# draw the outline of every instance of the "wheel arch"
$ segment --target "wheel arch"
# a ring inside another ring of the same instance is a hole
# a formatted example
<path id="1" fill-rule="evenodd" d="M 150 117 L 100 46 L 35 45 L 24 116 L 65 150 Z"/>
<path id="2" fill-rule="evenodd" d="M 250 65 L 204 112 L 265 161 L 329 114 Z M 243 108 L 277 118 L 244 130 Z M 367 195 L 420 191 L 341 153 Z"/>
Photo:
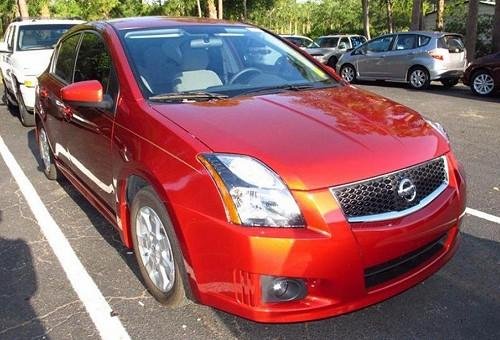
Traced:
<path id="1" fill-rule="evenodd" d="M 411 71 L 417 68 L 422 68 L 426 71 L 430 78 L 430 73 L 428 68 L 425 66 L 421 64 L 415 64 L 408 68 L 408 69 L 406 73 L 406 81 L 409 81 L 409 79 Z"/>

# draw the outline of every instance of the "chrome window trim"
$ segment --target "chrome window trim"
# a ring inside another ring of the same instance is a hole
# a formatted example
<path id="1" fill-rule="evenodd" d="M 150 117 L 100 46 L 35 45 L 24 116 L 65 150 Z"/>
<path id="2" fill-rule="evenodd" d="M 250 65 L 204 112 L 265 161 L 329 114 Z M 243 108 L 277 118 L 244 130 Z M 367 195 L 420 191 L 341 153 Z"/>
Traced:
<path id="1" fill-rule="evenodd" d="M 407 209 L 399 211 L 393 211 L 379 214 L 369 215 L 350 217 L 346 217 L 348 222 L 354 223 L 369 222 L 375 222 L 395 219 L 403 217 L 413 213 L 423 208 L 429 204 L 443 192 L 449 185 L 449 170 L 447 158 L 444 154 L 443 156 L 409 167 L 385 174 L 367 179 L 329 188 L 330 191 L 337 202 L 340 209 L 343 209 L 335 194 L 335 190 L 345 187 L 375 180 L 376 179 L 384 177 L 424 165 L 429 162 L 439 159 L 443 159 L 444 167 L 446 178 L 444 182 L 430 194 L 421 200 L 419 204 Z"/>

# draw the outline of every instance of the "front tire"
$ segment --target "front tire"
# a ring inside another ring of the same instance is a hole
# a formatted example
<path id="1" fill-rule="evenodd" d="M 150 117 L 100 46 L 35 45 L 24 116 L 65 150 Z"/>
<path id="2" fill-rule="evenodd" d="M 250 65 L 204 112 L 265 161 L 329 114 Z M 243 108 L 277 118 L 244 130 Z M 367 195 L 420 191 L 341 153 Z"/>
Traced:
<path id="1" fill-rule="evenodd" d="M 489 96 L 495 91 L 494 79 L 487 71 L 481 70 L 475 73 L 472 78 L 470 86 L 471 90 L 475 95 L 482 96 Z"/>
<path id="2" fill-rule="evenodd" d="M 354 66 L 347 64 L 342 66 L 340 72 L 342 79 L 348 83 L 352 83 L 356 81 L 356 71 L 354 67 Z"/>
<path id="3" fill-rule="evenodd" d="M 409 71 L 408 78 L 408 84 L 409 84 L 411 88 L 418 90 L 423 90 L 429 88 L 430 84 L 430 77 L 428 72 L 425 68 L 421 67 L 414 67 Z"/>
<path id="4" fill-rule="evenodd" d="M 187 302 L 185 285 L 187 276 L 184 269 L 182 254 L 170 219 L 163 204 L 151 187 L 145 187 L 136 194 L 133 200 L 131 208 L 131 225 L 134 251 L 144 284 L 153 297 L 162 304 L 172 307 L 182 306 Z"/>
<path id="5" fill-rule="evenodd" d="M 42 162 L 43 171 L 46 177 L 50 180 L 58 180 L 58 171 L 54 161 L 54 157 L 50 147 L 47 134 L 44 128 L 40 127 L 38 131 L 38 142 L 40 155 Z"/>
<path id="6" fill-rule="evenodd" d="M 26 127 L 31 127 L 35 125 L 35 119 L 34 114 L 29 113 L 25 106 L 21 91 L 19 87 L 18 86 L 17 94 L 17 98 L 19 113 L 19 115 L 22 125 Z"/>

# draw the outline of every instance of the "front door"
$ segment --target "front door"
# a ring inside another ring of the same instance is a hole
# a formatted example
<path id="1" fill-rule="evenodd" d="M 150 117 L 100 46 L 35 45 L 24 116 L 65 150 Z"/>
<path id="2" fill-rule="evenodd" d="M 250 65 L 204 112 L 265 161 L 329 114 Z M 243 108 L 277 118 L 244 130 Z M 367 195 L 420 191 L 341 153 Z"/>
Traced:
<path id="1" fill-rule="evenodd" d="M 393 35 L 388 35 L 373 40 L 367 43 L 360 51 L 363 55 L 360 55 L 357 59 L 357 68 L 360 78 L 379 79 L 385 79 L 389 71 L 385 58 L 386 58 L 391 48 L 393 39 Z"/>

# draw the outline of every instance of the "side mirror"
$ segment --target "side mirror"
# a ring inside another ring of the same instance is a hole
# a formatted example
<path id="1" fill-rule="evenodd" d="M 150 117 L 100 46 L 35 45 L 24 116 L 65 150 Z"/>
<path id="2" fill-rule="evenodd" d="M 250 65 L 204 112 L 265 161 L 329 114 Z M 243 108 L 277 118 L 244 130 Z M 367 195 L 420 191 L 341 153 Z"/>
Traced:
<path id="1" fill-rule="evenodd" d="M 96 80 L 89 80 L 74 83 L 66 86 L 60 90 L 60 95 L 63 101 L 75 106 L 97 108 L 108 110 L 113 109 L 113 99 L 108 95 L 103 95 L 103 89 L 101 83 Z"/>
<path id="2" fill-rule="evenodd" d="M 334 68 L 330 66 L 326 65 L 325 64 L 325 68 L 332 73 L 336 74 L 336 72 Z"/>
<path id="3" fill-rule="evenodd" d="M 7 53 L 11 52 L 8 48 L 8 46 L 6 42 L 0 42 L 0 53 Z"/>

